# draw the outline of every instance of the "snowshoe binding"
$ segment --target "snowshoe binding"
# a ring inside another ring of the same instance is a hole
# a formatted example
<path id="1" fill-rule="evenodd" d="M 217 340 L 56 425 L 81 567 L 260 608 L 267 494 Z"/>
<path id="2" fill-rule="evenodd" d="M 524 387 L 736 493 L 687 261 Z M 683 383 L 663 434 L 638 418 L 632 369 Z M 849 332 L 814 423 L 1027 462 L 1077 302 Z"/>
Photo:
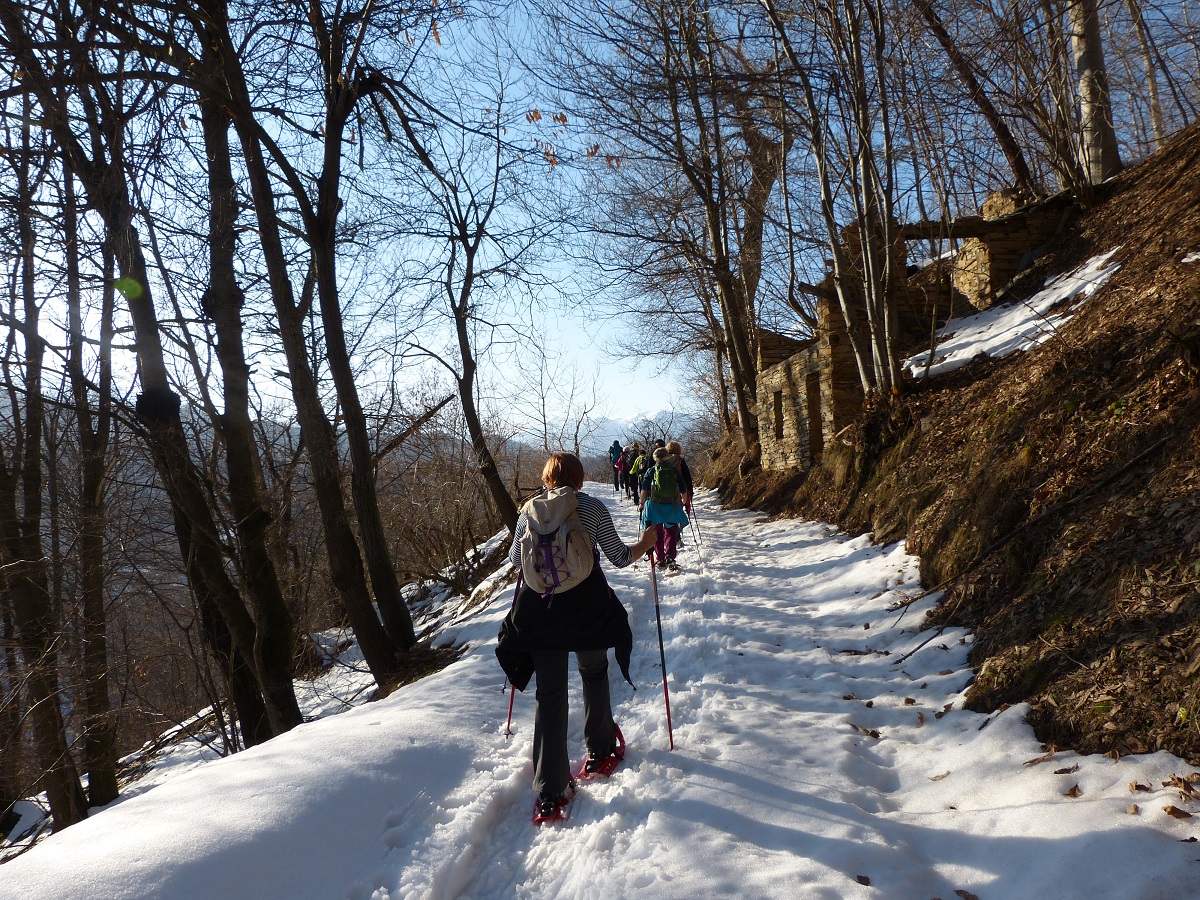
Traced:
<path id="1" fill-rule="evenodd" d="M 624 759 L 626 750 L 625 740 L 618 726 L 614 723 L 617 744 L 606 754 L 594 754 L 589 752 L 577 776 L 579 781 L 586 781 L 609 777 L 616 769 Z"/>
<path id="2" fill-rule="evenodd" d="M 532 819 L 533 824 L 540 826 L 565 822 L 568 818 L 570 813 L 570 804 L 576 792 L 576 782 L 571 782 L 563 793 L 558 795 L 541 794 L 535 804 Z"/>

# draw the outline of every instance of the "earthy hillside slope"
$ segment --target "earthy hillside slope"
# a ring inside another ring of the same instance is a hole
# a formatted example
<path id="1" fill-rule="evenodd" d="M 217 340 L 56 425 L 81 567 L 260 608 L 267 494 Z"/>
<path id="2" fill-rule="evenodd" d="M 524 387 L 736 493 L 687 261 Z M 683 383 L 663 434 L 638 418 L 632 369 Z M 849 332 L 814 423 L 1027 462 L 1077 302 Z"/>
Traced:
<path id="1" fill-rule="evenodd" d="M 909 550 L 920 555 L 925 584 L 945 588 L 945 598 L 928 625 L 952 622 L 972 627 L 978 637 L 973 658 L 978 674 L 968 704 L 979 710 L 1029 700 L 1038 734 L 1047 742 L 1088 752 L 1134 753 L 1166 748 L 1200 765 L 1200 354 L 1200 262 L 1181 262 L 1200 249 L 1200 127 L 1192 127 L 1149 160 L 1105 185 L 1097 203 L 1023 282 L 1030 293 L 1047 278 L 1117 246 L 1122 268 L 1055 337 L 1038 349 L 997 361 L 984 360 L 910 388 L 904 397 L 863 417 L 852 440 L 831 448 L 813 471 L 782 477 L 757 470 L 739 477 L 732 453 L 719 457 L 709 476 L 729 502 L 837 522 L 853 532 L 871 530 L 880 542 L 906 538 Z"/>

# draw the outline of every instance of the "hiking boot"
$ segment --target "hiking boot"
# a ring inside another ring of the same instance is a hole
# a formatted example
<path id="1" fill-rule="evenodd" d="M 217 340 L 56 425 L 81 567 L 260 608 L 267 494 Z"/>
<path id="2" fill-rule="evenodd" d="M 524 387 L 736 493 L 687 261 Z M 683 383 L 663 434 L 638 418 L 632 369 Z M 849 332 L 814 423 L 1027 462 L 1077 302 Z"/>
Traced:
<path id="1" fill-rule="evenodd" d="M 675 572 L 679 571 L 679 567 L 674 557 L 669 557 L 666 562 L 666 567 L 668 571 Z"/>

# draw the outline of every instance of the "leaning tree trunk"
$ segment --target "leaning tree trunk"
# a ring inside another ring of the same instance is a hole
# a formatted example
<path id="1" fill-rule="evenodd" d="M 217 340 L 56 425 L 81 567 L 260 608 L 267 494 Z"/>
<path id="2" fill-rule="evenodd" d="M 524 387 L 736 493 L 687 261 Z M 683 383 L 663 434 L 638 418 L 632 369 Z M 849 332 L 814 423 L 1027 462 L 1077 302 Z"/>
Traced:
<path id="1" fill-rule="evenodd" d="M 930 0 L 914 0 L 916 6 L 948 58 L 971 99 L 991 129 L 1008 163 L 1014 178 L 1015 191 L 1026 200 L 1031 200 L 1040 194 L 1020 146 L 999 111 L 985 92 L 977 72 L 977 66 L 956 44 L 938 15 Z"/>

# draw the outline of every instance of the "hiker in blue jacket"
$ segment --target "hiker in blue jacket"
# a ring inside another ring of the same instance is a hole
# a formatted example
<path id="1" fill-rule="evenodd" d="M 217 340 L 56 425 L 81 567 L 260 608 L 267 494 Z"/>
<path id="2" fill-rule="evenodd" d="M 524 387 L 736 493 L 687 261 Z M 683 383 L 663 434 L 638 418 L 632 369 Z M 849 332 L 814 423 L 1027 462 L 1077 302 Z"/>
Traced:
<path id="1" fill-rule="evenodd" d="M 615 439 L 608 452 L 613 473 L 614 490 L 620 489 L 620 473 L 617 465 L 623 451 L 620 441 Z"/>
<path id="2" fill-rule="evenodd" d="M 567 745 L 568 705 L 568 653 L 574 652 L 583 682 L 584 730 L 588 753 L 586 766 L 603 762 L 616 748 L 616 732 L 610 704 L 607 648 L 614 647 L 616 659 L 628 682 L 632 635 L 626 611 L 606 581 L 599 560 L 599 549 L 617 569 L 631 565 L 652 547 L 658 534 L 647 528 L 633 546 L 625 545 L 616 531 L 609 511 L 599 500 L 583 492 L 584 470 L 581 461 L 572 453 L 560 452 L 549 457 L 541 474 L 546 491 L 526 504 L 519 515 L 509 559 L 515 566 L 522 567 L 522 545 L 530 540 L 530 516 L 542 514 L 537 505 L 563 497 L 568 506 L 573 498 L 578 520 L 587 534 L 594 563 L 581 583 L 560 592 L 541 594 L 525 583 L 501 626 L 496 655 L 513 685 L 523 692 L 531 677 L 536 677 L 536 710 L 533 740 L 534 790 L 539 793 L 538 815 L 551 819 L 569 796 L 573 784 Z"/>
<path id="3" fill-rule="evenodd" d="M 678 570 L 675 559 L 682 526 L 686 526 L 690 521 L 683 507 L 679 472 L 675 465 L 675 457 L 665 446 L 655 448 L 653 455 L 654 462 L 641 477 L 642 521 L 643 528 L 654 528 L 658 533 L 654 551 L 657 565 L 666 567 L 669 572 Z"/>

